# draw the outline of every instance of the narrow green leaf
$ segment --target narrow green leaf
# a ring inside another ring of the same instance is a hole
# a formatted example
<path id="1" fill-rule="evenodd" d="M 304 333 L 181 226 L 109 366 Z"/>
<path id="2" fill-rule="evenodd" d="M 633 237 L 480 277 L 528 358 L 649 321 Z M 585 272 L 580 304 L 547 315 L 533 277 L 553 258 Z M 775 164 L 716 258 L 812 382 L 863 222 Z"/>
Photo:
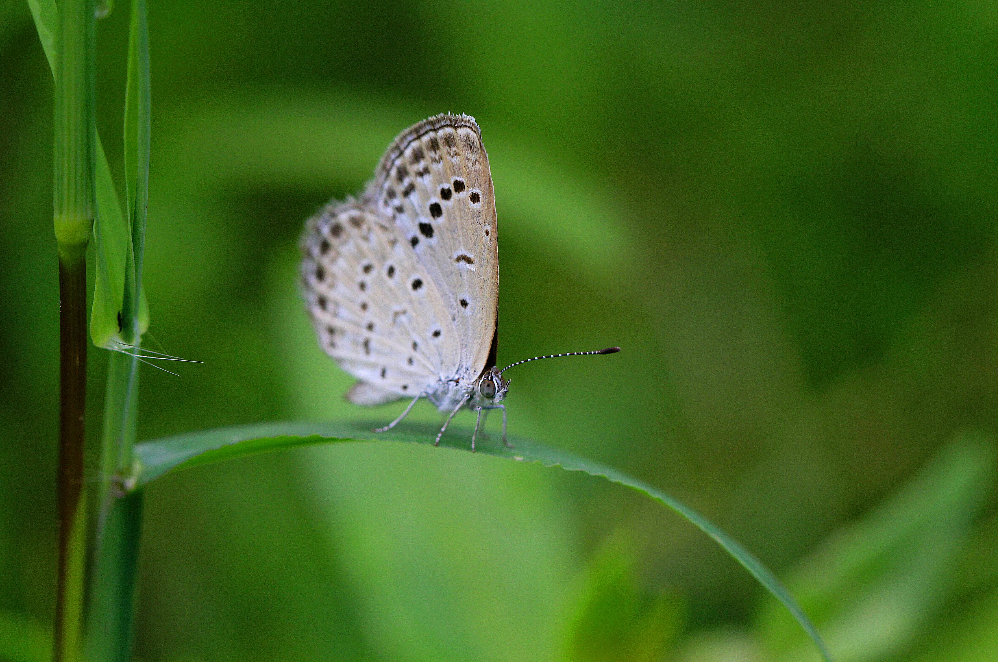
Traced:
<path id="1" fill-rule="evenodd" d="M 128 313 L 134 294 L 126 302 L 126 294 L 137 291 L 133 283 L 136 277 L 134 242 L 135 224 L 127 221 L 122 209 L 103 147 L 98 136 L 96 167 L 96 193 L 97 215 L 94 225 L 94 292 L 90 322 L 91 339 L 95 346 L 118 351 L 134 343 L 132 337 L 141 335 L 149 326 L 148 307 L 143 290 L 139 292 L 138 310 L 131 320 Z M 138 131 L 133 120 L 131 132 L 129 122 L 129 99 L 139 94 L 128 94 L 138 88 L 132 79 L 134 71 L 130 52 L 129 80 L 127 84 L 126 136 L 125 155 L 127 191 L 132 186 L 132 196 L 127 195 L 130 216 L 134 207 L 135 183 L 139 177 L 137 164 L 138 139 L 128 140 L 129 135 L 138 136 Z M 143 181 L 148 181 L 149 143 L 149 112 L 146 117 Z M 138 334 L 124 332 L 132 319 L 137 320 Z M 145 201 L 141 226 L 143 234 L 145 229 Z M 148 109 L 148 84 L 146 97 Z"/>
<path id="2" fill-rule="evenodd" d="M 188 468 L 226 459 L 241 457 L 263 452 L 316 444 L 356 441 L 372 441 L 380 439 L 370 428 L 348 424 L 329 423 L 325 424 L 283 422 L 228 428 L 220 428 L 137 444 L 135 448 L 136 461 L 135 474 L 127 479 L 135 482 L 136 487 L 140 487 L 174 469 Z M 442 443 L 448 443 L 448 436 Z"/>
<path id="3" fill-rule="evenodd" d="M 103 147 L 98 136 L 97 144 L 96 185 L 97 217 L 94 224 L 94 289 L 90 325 L 91 340 L 97 346 L 107 349 L 120 350 L 129 344 L 121 331 L 127 315 L 123 314 L 127 272 L 133 271 L 130 256 L 133 252 L 130 229 L 122 210 Z M 139 291 L 138 333 L 144 333 L 149 324 L 148 307 L 145 298 L 145 292 Z M 123 325 L 118 322 L 121 313 Z"/>
<path id="4" fill-rule="evenodd" d="M 138 108 L 139 104 L 137 79 L 138 73 L 138 2 L 133 1 L 132 6 L 128 50 L 124 121 L 123 122 L 123 159 L 126 189 L 126 207 L 131 225 L 133 218 L 136 195 L 136 183 L 138 175 Z"/>
<path id="5" fill-rule="evenodd" d="M 43 50 L 49 63 L 51 71 L 55 72 L 56 60 L 56 32 L 58 28 L 58 14 L 56 5 L 54 0 L 28 0 L 28 4 L 32 14 Z"/>
<path id="6" fill-rule="evenodd" d="M 174 469 L 201 465 L 216 461 L 286 448 L 324 443 L 379 440 L 431 444 L 438 429 L 433 426 L 403 425 L 383 434 L 374 433 L 371 426 L 359 423 L 337 423 L 278 422 L 197 432 L 136 445 L 136 466 L 134 475 L 127 478 L 127 482 L 142 486 Z M 656 488 L 614 469 L 559 449 L 551 448 L 520 437 L 509 436 L 513 449 L 494 443 L 483 443 L 477 453 L 591 474 L 637 490 L 674 510 L 715 540 L 787 608 L 813 640 L 825 660 L 831 661 L 823 642 L 808 618 L 778 579 L 748 551 L 704 517 Z M 469 451 L 469 436 L 451 433 L 444 436 L 441 446 Z"/>
<path id="7" fill-rule="evenodd" d="M 90 323 L 91 340 L 97 347 L 110 348 L 120 347 L 122 340 L 120 333 L 119 317 L 122 307 L 126 267 L 126 258 L 130 243 L 127 224 L 124 218 L 103 147 L 98 139 L 97 146 L 96 196 L 98 217 L 94 227 L 94 292 Z"/>
<path id="8" fill-rule="evenodd" d="M 124 158 L 126 178 L 126 196 L 131 234 L 131 251 L 128 255 L 123 304 L 123 336 L 130 345 L 138 345 L 148 321 L 140 318 L 147 308 L 142 301 L 142 269 L 144 253 L 148 194 L 150 139 L 150 91 L 149 48 L 145 0 L 135 0 L 132 5 L 124 127 Z"/>

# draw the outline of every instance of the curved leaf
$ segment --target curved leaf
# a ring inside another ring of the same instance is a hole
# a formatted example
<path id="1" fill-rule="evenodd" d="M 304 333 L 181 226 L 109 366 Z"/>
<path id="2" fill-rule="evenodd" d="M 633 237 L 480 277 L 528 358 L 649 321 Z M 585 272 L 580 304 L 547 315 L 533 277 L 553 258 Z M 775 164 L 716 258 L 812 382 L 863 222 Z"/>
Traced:
<path id="1" fill-rule="evenodd" d="M 386 433 L 376 434 L 371 426 L 360 423 L 340 423 L 276 422 L 196 432 L 144 443 L 137 445 L 135 473 L 125 483 L 140 487 L 173 470 L 257 453 L 313 444 L 359 441 L 392 441 L 431 444 L 437 431 L 434 426 L 402 425 Z M 814 641 L 825 660 L 831 659 L 818 633 L 794 599 L 776 577 L 749 552 L 703 516 L 656 488 L 615 469 L 559 449 L 549 447 L 521 437 L 509 436 L 514 448 L 510 449 L 498 444 L 483 444 L 478 453 L 587 473 L 637 490 L 669 507 L 694 524 L 717 542 L 785 606 Z M 469 449 L 469 437 L 452 433 L 444 435 L 441 446 L 454 449 Z"/>

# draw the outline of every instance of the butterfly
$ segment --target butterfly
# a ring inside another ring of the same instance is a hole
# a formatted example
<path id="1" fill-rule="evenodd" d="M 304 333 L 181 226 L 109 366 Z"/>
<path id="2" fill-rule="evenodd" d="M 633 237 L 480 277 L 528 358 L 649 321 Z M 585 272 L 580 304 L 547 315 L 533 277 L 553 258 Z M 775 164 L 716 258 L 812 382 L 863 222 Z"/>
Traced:
<path id="1" fill-rule="evenodd" d="M 615 353 L 619 348 L 536 357 L 500 369 L 496 366 L 499 273 L 497 226 L 493 182 L 479 127 L 471 116 L 441 114 L 418 123 L 402 132 L 391 144 L 376 168 L 375 177 L 359 196 L 331 202 L 307 222 L 300 242 L 302 291 L 320 346 L 341 368 L 358 379 L 345 395 L 349 402 L 372 407 L 408 397 L 412 399 L 400 416 L 377 432 L 389 430 L 405 418 L 420 398 L 426 398 L 447 416 L 435 440 L 436 446 L 453 418 L 464 406 L 478 413 L 471 445 L 473 451 L 485 412 L 502 410 L 502 440 L 507 447 L 507 416 L 503 402 L 510 382 L 501 375 L 509 368 L 531 360 L 561 356 Z"/>

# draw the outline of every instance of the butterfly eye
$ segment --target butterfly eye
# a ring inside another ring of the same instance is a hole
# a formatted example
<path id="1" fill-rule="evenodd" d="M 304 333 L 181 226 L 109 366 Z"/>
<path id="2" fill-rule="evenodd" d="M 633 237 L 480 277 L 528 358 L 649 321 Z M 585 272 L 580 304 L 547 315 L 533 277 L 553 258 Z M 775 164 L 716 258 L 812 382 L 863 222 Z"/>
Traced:
<path id="1" fill-rule="evenodd" d="M 480 392 L 483 397 L 489 399 L 493 399 L 497 392 L 496 384 L 490 379 L 483 379 L 480 384 Z"/>

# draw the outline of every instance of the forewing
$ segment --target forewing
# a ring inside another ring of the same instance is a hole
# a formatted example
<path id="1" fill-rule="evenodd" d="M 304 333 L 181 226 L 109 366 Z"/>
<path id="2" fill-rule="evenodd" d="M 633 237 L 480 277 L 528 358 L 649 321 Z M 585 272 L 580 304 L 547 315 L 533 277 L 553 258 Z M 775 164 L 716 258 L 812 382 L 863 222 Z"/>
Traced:
<path id="1" fill-rule="evenodd" d="M 439 115 L 409 128 L 396 139 L 379 164 L 375 179 L 366 190 L 366 198 L 381 217 L 389 219 L 404 249 L 413 251 L 415 264 L 420 264 L 427 277 L 422 286 L 430 291 L 428 314 L 412 321 L 415 342 L 432 344 L 428 356 L 437 359 L 442 379 L 457 379 L 462 383 L 472 383 L 485 368 L 496 326 L 498 285 L 497 219 L 488 159 L 477 124 L 469 116 Z"/>

